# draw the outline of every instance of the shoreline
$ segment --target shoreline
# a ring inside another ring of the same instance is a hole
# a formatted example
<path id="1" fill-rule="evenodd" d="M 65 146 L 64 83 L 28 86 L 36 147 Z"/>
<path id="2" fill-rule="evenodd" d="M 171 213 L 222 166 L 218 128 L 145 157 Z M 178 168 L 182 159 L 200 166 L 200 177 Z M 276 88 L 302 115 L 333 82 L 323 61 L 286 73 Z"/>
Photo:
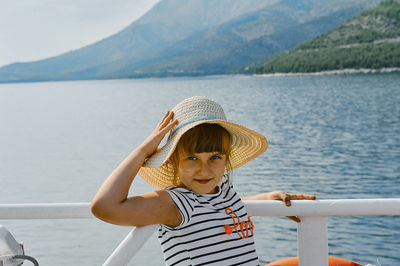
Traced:
<path id="1" fill-rule="evenodd" d="M 253 74 L 254 77 L 277 77 L 298 76 L 312 76 L 333 75 L 354 74 L 374 74 L 387 73 L 400 72 L 400 67 L 394 67 L 392 68 L 368 69 L 351 69 L 333 70 L 316 72 L 312 72 L 306 73 L 308 72 L 298 73 L 279 73 Z"/>

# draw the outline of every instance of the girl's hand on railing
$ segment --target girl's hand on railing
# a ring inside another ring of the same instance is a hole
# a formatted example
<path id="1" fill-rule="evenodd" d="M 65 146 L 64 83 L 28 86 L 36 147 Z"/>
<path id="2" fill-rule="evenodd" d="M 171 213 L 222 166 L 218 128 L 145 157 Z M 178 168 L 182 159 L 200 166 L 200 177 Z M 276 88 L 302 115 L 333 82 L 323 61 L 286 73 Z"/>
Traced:
<path id="1" fill-rule="evenodd" d="M 286 193 L 282 191 L 274 191 L 272 192 L 260 194 L 253 196 L 247 197 L 243 197 L 240 199 L 245 200 L 279 200 L 283 201 L 286 206 L 290 207 L 291 205 L 291 200 L 315 200 L 317 196 L 306 194 L 296 194 Z M 286 216 L 290 219 L 298 223 L 302 221 L 298 218 L 299 217 L 294 216 Z"/>
<path id="2" fill-rule="evenodd" d="M 285 204 L 286 206 L 290 207 L 291 205 L 291 200 L 316 200 L 316 196 L 315 195 L 303 194 L 296 194 L 286 193 L 282 191 L 274 191 L 272 196 L 274 200 L 282 200 Z"/>
<path id="3" fill-rule="evenodd" d="M 291 200 L 316 200 L 316 196 L 307 194 L 294 194 L 286 193 L 282 191 L 277 191 L 274 193 L 277 193 L 276 198 L 278 200 L 282 200 L 286 206 L 290 207 L 291 205 Z M 286 217 L 298 223 L 302 222 L 301 221 L 297 216 L 288 216 Z"/>

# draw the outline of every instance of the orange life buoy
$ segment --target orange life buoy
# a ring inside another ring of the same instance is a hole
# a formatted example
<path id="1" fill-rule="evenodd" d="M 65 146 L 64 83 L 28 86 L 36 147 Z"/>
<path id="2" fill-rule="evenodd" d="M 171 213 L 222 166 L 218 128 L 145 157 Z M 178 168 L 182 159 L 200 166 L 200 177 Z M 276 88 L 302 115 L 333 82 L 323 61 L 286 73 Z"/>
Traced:
<path id="1" fill-rule="evenodd" d="M 351 261 L 346 259 L 335 257 L 330 256 L 329 259 L 329 266 L 362 266 L 361 264 L 354 262 Z M 298 257 L 289 257 L 291 258 L 287 258 L 276 261 L 265 265 L 266 266 L 298 266 Z"/>

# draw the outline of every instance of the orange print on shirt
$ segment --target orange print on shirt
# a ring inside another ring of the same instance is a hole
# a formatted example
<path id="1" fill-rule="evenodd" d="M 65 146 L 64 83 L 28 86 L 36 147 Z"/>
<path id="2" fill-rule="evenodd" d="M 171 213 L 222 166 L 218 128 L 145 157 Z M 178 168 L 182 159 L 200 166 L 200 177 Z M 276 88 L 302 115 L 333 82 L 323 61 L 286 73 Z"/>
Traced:
<path id="1" fill-rule="evenodd" d="M 230 217 L 232 217 L 233 222 L 233 226 L 228 225 L 224 225 L 225 232 L 229 235 L 234 231 L 236 231 L 239 236 L 243 239 L 247 238 L 249 235 L 249 229 L 252 235 L 253 235 L 254 226 L 252 221 L 251 221 L 250 217 L 248 217 L 248 221 L 241 221 L 237 214 L 230 208 L 226 208 L 225 211 Z"/>

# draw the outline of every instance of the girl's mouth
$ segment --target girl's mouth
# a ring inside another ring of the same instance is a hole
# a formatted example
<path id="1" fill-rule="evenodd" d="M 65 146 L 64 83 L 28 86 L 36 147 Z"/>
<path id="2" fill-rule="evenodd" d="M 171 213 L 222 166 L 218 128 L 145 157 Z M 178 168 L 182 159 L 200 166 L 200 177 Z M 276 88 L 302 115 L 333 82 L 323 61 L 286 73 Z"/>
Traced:
<path id="1" fill-rule="evenodd" d="M 212 180 L 213 179 L 195 179 L 195 181 L 201 184 L 206 184 Z"/>

